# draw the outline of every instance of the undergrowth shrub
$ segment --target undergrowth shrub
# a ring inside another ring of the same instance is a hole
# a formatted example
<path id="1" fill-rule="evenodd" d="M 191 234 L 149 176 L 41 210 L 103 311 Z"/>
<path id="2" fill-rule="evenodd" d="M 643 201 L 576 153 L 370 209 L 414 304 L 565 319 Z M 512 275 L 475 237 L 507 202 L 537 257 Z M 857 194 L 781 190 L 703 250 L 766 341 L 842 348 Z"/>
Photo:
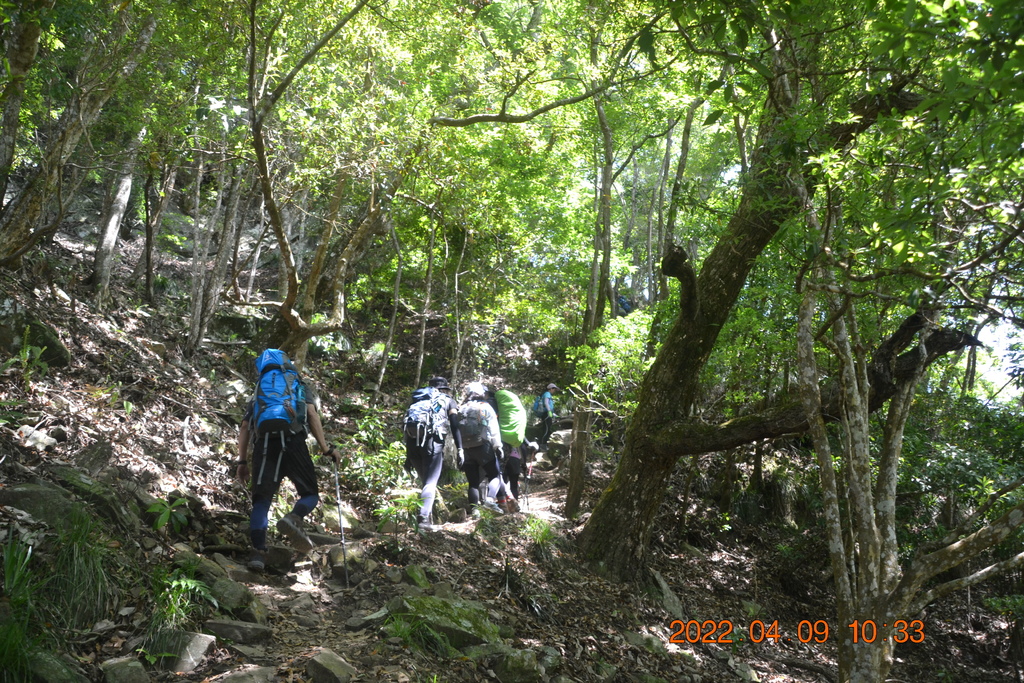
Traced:
<path id="1" fill-rule="evenodd" d="M 194 630 L 205 617 L 218 606 L 207 585 L 195 577 L 195 566 L 176 567 L 170 572 L 166 567 L 158 566 L 150 578 L 154 604 L 144 644 L 139 650 L 151 664 L 167 657 L 175 656 L 180 631 Z"/>

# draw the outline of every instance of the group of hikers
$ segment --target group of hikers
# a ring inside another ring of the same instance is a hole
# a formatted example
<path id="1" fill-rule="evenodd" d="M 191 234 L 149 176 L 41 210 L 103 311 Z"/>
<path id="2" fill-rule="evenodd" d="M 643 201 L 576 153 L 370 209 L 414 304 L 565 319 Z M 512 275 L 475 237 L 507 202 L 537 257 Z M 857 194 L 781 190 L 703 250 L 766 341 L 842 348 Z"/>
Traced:
<path id="1" fill-rule="evenodd" d="M 560 390 L 553 382 L 535 401 L 532 409 L 541 422 L 541 433 L 536 443 L 526 439 L 528 414 L 518 395 L 505 389 L 494 390 L 477 381 L 467 384 L 461 406 L 454 400 L 447 378 L 436 376 L 414 392 L 403 423 L 407 472 L 415 471 L 421 487 L 418 523 L 422 530 L 436 529 L 432 514 L 444 460 L 445 440 L 450 434 L 456 451 L 456 464 L 467 478 L 470 515 L 479 516 L 481 506 L 499 514 L 519 512 L 519 482 L 537 451 L 550 438 L 555 410 L 554 394 Z M 278 521 L 275 528 L 300 552 L 307 553 L 314 547 L 301 522 L 319 503 L 317 476 L 307 444 L 307 432 L 313 436 L 322 453 L 333 458 L 337 473 L 339 450 L 327 442 L 318 412 L 319 400 L 312 386 L 303 381 L 291 359 L 280 349 L 267 349 L 256 360 L 256 389 L 243 417 L 237 443 L 236 477 L 244 484 L 251 484 L 252 506 L 248 529 L 253 550 L 247 566 L 256 571 L 264 570 L 270 507 L 285 477 L 294 484 L 298 497 L 291 510 Z"/>

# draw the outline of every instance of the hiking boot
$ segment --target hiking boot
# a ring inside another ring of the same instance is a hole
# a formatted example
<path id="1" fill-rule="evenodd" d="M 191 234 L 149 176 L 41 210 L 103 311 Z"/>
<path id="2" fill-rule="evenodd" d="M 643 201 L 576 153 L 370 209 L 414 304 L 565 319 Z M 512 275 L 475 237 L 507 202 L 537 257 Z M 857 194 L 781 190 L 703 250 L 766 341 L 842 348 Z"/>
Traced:
<path id="1" fill-rule="evenodd" d="M 257 572 L 263 572 L 265 568 L 265 561 L 263 552 L 257 549 L 253 550 L 247 563 L 247 566 L 249 570 Z"/>
<path id="2" fill-rule="evenodd" d="M 495 501 L 488 500 L 481 503 L 480 505 L 485 508 L 498 515 L 503 515 L 505 511 L 494 502 Z"/>
<path id="3" fill-rule="evenodd" d="M 301 526 L 301 519 L 293 513 L 289 513 L 283 517 L 276 523 L 276 530 L 284 535 L 295 549 L 303 553 L 309 553 L 315 546 Z"/>
<path id="4" fill-rule="evenodd" d="M 497 499 L 497 505 L 507 514 L 513 514 L 519 512 L 520 508 L 516 500 L 510 496 L 508 497 Z"/>

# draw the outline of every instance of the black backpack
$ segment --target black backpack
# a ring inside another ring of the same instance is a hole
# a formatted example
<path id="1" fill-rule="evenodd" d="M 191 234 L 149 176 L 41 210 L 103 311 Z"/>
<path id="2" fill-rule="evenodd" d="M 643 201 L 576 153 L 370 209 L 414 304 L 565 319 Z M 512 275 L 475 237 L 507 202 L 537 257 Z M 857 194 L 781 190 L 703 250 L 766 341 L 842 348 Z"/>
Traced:
<path id="1" fill-rule="evenodd" d="M 405 436 L 419 446 L 424 446 L 432 437 L 443 441 L 448 429 L 447 397 L 435 388 L 425 387 L 416 390 L 412 396 L 412 403 L 406 413 L 403 432 Z"/>

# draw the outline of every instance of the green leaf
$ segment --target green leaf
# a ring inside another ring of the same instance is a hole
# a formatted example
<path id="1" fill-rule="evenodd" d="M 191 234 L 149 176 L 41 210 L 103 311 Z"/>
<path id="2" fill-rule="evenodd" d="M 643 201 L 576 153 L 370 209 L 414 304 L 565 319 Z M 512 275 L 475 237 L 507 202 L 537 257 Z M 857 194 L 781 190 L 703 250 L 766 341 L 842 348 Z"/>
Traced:
<path id="1" fill-rule="evenodd" d="M 656 60 L 656 52 L 654 48 L 655 39 L 655 35 L 650 27 L 646 27 L 641 32 L 637 39 L 637 47 L 642 51 L 653 64 Z"/>
<path id="2" fill-rule="evenodd" d="M 707 127 L 711 126 L 721 119 L 725 112 L 721 109 L 717 109 L 712 112 L 705 120 L 703 125 Z"/>
<path id="3" fill-rule="evenodd" d="M 751 61 L 747 63 L 759 74 L 763 77 L 768 80 L 774 79 L 774 73 L 769 67 L 757 61 Z"/>

